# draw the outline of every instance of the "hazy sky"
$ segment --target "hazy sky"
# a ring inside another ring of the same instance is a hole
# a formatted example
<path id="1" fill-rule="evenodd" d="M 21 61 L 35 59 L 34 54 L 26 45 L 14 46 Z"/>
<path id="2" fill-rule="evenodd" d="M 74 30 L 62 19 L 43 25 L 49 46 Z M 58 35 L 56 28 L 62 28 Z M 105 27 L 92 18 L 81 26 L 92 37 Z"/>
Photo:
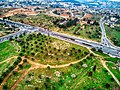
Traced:
<path id="1" fill-rule="evenodd" d="M 113 1 L 120 1 L 120 0 L 110 0 Z"/>
<path id="2" fill-rule="evenodd" d="M 120 0 L 110 0 L 113 1 L 120 1 Z M 89 1 L 95 1 L 93 0 L 88 0 Z M 77 0 L 77 1 L 81 1 L 81 0 Z M 82 0 L 83 1 L 85 1 L 83 0 Z M 86 0 L 85 0 L 86 1 L 88 1 Z"/>

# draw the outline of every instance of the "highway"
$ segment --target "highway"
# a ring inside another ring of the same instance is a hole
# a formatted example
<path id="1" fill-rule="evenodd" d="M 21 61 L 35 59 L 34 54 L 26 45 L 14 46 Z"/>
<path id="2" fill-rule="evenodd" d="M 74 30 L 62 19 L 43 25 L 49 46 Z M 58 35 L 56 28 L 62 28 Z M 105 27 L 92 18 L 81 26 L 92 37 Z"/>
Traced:
<path id="1" fill-rule="evenodd" d="M 95 42 L 93 41 L 87 40 L 80 38 L 75 37 L 66 35 L 67 34 L 57 33 L 59 32 L 50 31 L 46 29 L 42 28 L 29 25 L 21 23 L 8 20 L 4 20 L 0 19 L 0 22 L 5 23 L 9 25 L 15 26 L 20 28 L 20 31 L 10 35 L 0 38 L 0 42 L 3 42 L 7 40 L 13 36 L 13 37 L 18 36 L 23 33 L 38 32 L 43 33 L 41 34 L 49 35 L 49 36 L 57 38 L 63 40 L 73 43 L 80 45 L 82 45 L 86 47 L 92 48 L 96 48 L 97 50 L 100 49 L 105 53 L 113 57 L 115 57 L 120 58 L 120 49 L 116 47 L 107 45 L 102 43 Z M 104 27 L 103 25 L 102 27 L 103 23 L 101 26 L 103 29 Z M 4 38 L 9 38 L 7 39 L 2 39 Z"/>

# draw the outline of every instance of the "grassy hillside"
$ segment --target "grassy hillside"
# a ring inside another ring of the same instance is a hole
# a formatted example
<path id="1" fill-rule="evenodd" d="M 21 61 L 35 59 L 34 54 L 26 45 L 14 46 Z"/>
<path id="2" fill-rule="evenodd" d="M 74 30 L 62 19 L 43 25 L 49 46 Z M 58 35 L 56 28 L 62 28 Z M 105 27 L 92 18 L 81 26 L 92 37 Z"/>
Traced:
<path id="1" fill-rule="evenodd" d="M 17 38 L 16 39 L 16 40 L 4 42 L 5 43 L 1 43 L 0 48 L 2 53 L 3 53 L 9 52 L 6 50 L 9 50 L 10 53 L 7 55 L 13 55 L 16 57 L 12 58 L 8 59 L 10 60 L 2 59 L 7 61 L 3 62 L 0 62 L 0 71 L 1 75 L 0 77 L 0 81 L 3 85 L 0 85 L 0 89 L 3 89 L 2 88 L 6 90 L 12 89 L 19 90 L 79 90 L 79 89 L 83 90 L 87 90 L 94 89 L 99 90 L 97 89 L 103 90 L 107 89 L 111 90 L 114 88 L 119 88 L 117 84 L 113 78 L 110 74 L 103 66 L 101 62 L 101 58 L 108 62 L 108 66 L 114 75 L 119 79 L 118 69 L 114 69 L 111 67 L 116 67 L 118 61 L 116 60 L 118 59 L 114 59 L 117 62 L 114 62 L 111 60 L 107 60 L 109 58 L 109 59 L 111 58 L 107 55 L 102 54 L 97 52 L 100 56 L 96 56 L 91 52 L 90 54 L 89 50 L 84 47 L 80 46 L 60 40 L 47 36 L 43 35 L 39 33 L 33 33 Z M 8 49 L 8 48 L 12 47 L 14 49 Z M 114 63 L 115 64 L 109 64 L 110 62 Z M 2 56 L 3 57 L 4 57 L 4 53 Z"/>

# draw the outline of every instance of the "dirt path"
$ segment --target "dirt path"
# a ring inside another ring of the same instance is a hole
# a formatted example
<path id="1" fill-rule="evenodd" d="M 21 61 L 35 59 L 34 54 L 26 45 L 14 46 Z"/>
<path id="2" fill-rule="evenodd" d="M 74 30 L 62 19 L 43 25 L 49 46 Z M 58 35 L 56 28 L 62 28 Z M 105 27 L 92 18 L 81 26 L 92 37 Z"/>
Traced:
<path id="1" fill-rule="evenodd" d="M 100 61 L 104 67 L 104 68 L 108 69 L 107 70 L 111 75 L 117 83 L 120 87 L 120 82 L 119 81 L 115 76 L 110 70 L 107 66 L 106 63 L 106 61 L 102 60 L 100 60 Z"/>
<path id="2" fill-rule="evenodd" d="M 27 71 L 24 71 L 20 78 L 16 81 L 10 90 L 14 90 L 18 84 L 27 74 L 31 69 L 30 67 Z"/>
<path id="3" fill-rule="evenodd" d="M 47 68 L 47 65 L 45 65 L 39 64 L 39 65 L 33 62 L 32 63 L 33 65 L 27 70 L 23 72 L 23 74 L 21 76 L 14 84 L 11 88 L 10 90 L 14 90 L 20 81 L 27 75 L 29 71 L 40 68 Z"/>
<path id="4" fill-rule="evenodd" d="M 95 55 L 96 56 L 100 57 L 100 61 L 104 68 L 106 68 L 106 69 L 111 75 L 119 86 L 120 86 L 120 82 L 119 81 L 116 77 L 110 70 L 107 66 L 106 63 L 107 62 L 109 62 L 114 63 L 110 61 L 105 61 L 104 58 L 99 55 L 94 53 L 94 52 L 89 49 L 89 51 Z"/>
<path id="5" fill-rule="evenodd" d="M 20 81 L 26 76 L 29 71 L 40 68 L 47 68 L 49 66 L 51 68 L 62 68 L 67 67 L 74 64 L 78 63 L 90 56 L 90 54 L 87 55 L 83 58 L 80 60 L 75 61 L 67 64 L 59 65 L 54 65 L 56 66 L 52 65 L 46 65 L 35 62 L 31 61 L 32 60 L 27 60 L 29 64 L 30 63 L 32 65 L 31 68 L 30 68 L 24 72 L 21 76 L 14 84 L 11 89 L 12 90 L 14 90 Z M 90 53 L 94 54 L 95 56 L 99 56 L 101 59 L 101 62 L 104 67 L 105 67 L 115 80 L 120 87 L 120 82 L 118 80 L 114 75 L 109 69 L 106 65 L 105 62 L 106 64 L 106 62 L 102 60 L 104 58 L 102 58 L 97 54 L 96 54 L 89 49 Z"/>
<path id="6" fill-rule="evenodd" d="M 12 71 L 14 71 L 18 70 L 19 66 L 17 66 L 14 68 L 15 69 L 11 71 L 4 79 L 0 86 L 0 90 L 2 90 L 2 86 L 5 84 L 8 79 L 12 74 Z M 21 61 L 20 64 L 23 64 L 23 61 Z"/>
<path id="7" fill-rule="evenodd" d="M 67 67 L 74 64 L 78 63 L 82 61 L 91 55 L 89 53 L 88 55 L 81 59 L 73 62 L 71 62 L 67 64 L 59 65 L 53 66 L 49 65 L 51 69 L 52 68 L 62 68 Z"/>
<path id="8" fill-rule="evenodd" d="M 11 90 L 14 90 L 20 81 L 27 75 L 29 71 L 40 68 L 47 68 L 49 66 L 51 68 L 62 68 L 67 67 L 74 64 L 78 63 L 83 60 L 90 56 L 90 54 L 87 55 L 83 58 L 80 60 L 75 61 L 67 64 L 59 65 L 54 65 L 56 66 L 52 65 L 46 65 L 42 64 L 29 60 L 27 60 L 29 64 L 30 63 L 32 65 L 31 68 L 30 68 L 24 72 L 23 73 L 21 76 L 14 84 L 11 88 Z M 101 62 L 102 64 L 108 71 L 117 83 L 120 87 L 120 82 L 118 80 L 114 75 L 109 69 L 106 65 L 106 61 L 105 61 L 101 59 Z M 96 54 L 89 49 L 90 53 L 92 53 L 96 56 L 97 56 L 101 57 L 97 54 Z M 9 76 L 8 75 L 8 77 L 9 77 Z M 6 80 L 5 79 L 5 81 L 6 81 Z"/>
<path id="9" fill-rule="evenodd" d="M 13 56 L 13 57 L 7 59 L 1 62 L 0 63 L 1 64 L 5 62 L 9 62 L 11 59 L 16 58 L 17 58 L 17 56 Z"/>
<path id="10" fill-rule="evenodd" d="M 11 88 L 11 90 L 14 90 L 20 81 L 26 76 L 29 71 L 40 68 L 47 68 L 49 66 L 51 68 L 62 68 L 70 66 L 71 64 L 75 64 L 85 59 L 89 56 L 91 55 L 89 54 L 83 58 L 80 60 L 79 60 L 66 64 L 53 66 L 49 65 L 46 65 L 34 62 L 30 60 L 27 60 L 29 64 L 30 63 L 32 65 L 31 68 L 30 68 L 24 72 L 21 76 L 14 84 Z"/>
<path id="11" fill-rule="evenodd" d="M 90 56 L 90 54 L 87 55 L 83 58 L 79 60 L 71 62 L 67 64 L 59 65 L 54 65 L 56 66 L 52 65 L 48 65 L 50 64 L 46 65 L 35 62 L 31 61 L 32 60 L 27 60 L 29 64 L 30 63 L 32 65 L 33 65 L 37 66 L 41 68 L 42 67 L 43 68 L 47 68 L 49 66 L 51 68 L 62 68 L 67 67 L 74 64 L 78 63 L 83 60 Z"/>
<path id="12" fill-rule="evenodd" d="M 12 90 L 14 90 L 20 81 L 26 76 L 29 71 L 40 68 L 47 68 L 49 66 L 51 68 L 62 68 L 67 67 L 74 64 L 78 63 L 90 56 L 90 54 L 87 55 L 83 58 L 79 60 L 66 64 L 60 65 L 54 65 L 56 66 L 52 65 L 46 65 L 35 62 L 31 61 L 32 60 L 27 60 L 29 64 L 30 63 L 32 66 L 32 67 L 25 71 L 20 78 L 16 81 L 11 89 Z M 106 65 L 105 63 L 106 62 L 102 60 L 103 58 L 97 54 L 96 54 L 89 49 L 87 50 L 91 51 L 89 52 L 95 55 L 96 56 L 100 57 L 101 58 L 101 62 L 102 64 L 109 72 L 115 80 L 120 87 L 120 82 L 118 80 L 114 75 L 109 69 Z"/>

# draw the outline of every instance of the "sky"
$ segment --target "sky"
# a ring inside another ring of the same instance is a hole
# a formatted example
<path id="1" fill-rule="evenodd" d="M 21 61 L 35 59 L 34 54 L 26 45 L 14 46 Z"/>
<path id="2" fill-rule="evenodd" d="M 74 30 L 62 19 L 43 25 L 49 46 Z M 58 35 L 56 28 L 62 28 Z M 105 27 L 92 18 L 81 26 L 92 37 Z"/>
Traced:
<path id="1" fill-rule="evenodd" d="M 93 0 L 76 0 L 79 1 L 95 1 Z M 108 0 L 111 1 L 120 1 L 120 0 Z M 102 1 L 103 1 L 104 0 L 102 0 Z"/>
<path id="2" fill-rule="evenodd" d="M 78 1 L 95 1 L 93 0 L 75 0 Z M 120 0 L 107 0 L 109 1 L 119 1 L 120 3 Z M 12 1 L 14 0 L 10 0 L 8 1 Z M 99 0 L 97 0 L 99 1 L 101 1 Z M 0 0 L 0 1 L 1 1 L 2 0 Z M 22 1 L 23 0 L 21 0 L 21 1 Z M 38 0 L 38 1 L 39 1 L 40 0 Z M 43 1 L 44 1 L 45 0 L 43 0 Z M 101 0 L 102 1 L 104 0 Z M 105 0 L 105 1 L 106 1 L 106 0 Z"/>
<path id="3" fill-rule="evenodd" d="M 120 0 L 110 0 L 113 1 L 120 1 Z"/>

